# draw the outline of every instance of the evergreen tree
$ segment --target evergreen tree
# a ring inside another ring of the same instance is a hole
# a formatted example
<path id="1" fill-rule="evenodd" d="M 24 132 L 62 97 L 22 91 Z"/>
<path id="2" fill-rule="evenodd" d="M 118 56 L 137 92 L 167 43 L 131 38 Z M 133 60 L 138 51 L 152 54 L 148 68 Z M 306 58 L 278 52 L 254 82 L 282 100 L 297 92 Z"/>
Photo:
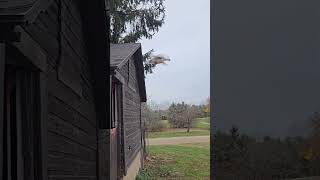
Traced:
<path id="1" fill-rule="evenodd" d="M 137 42 L 143 38 L 151 39 L 159 30 L 162 25 L 164 24 L 165 14 L 164 0 L 110 0 L 110 39 L 112 43 L 133 43 Z M 144 55 L 145 73 L 152 73 L 152 69 L 156 66 L 147 62 L 150 56 L 153 51 L 152 49 Z"/>

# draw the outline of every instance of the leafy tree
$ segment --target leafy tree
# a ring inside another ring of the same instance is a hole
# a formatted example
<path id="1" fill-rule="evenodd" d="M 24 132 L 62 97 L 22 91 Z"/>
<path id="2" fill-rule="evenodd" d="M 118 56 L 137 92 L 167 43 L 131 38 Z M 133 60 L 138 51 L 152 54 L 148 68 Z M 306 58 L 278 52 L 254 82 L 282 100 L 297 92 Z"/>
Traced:
<path id="1" fill-rule="evenodd" d="M 186 127 L 186 122 L 185 115 L 184 115 L 186 108 L 187 110 L 187 105 L 183 102 L 181 103 L 176 103 L 178 104 L 172 103 L 170 106 L 168 110 L 169 111 L 168 114 L 169 122 L 174 126 L 172 127 L 178 128 L 182 128 Z"/>
<path id="2" fill-rule="evenodd" d="M 172 103 L 170 106 L 168 110 L 168 119 L 170 123 L 171 123 L 173 127 L 178 128 L 182 128 L 186 127 L 185 111 L 187 109 L 187 105 L 183 102 L 181 103 L 176 103 L 178 104 Z"/>
<path id="3" fill-rule="evenodd" d="M 110 39 L 112 43 L 134 43 L 144 38 L 150 39 L 158 32 L 160 28 L 164 23 L 165 15 L 165 11 L 164 0 L 110 0 Z M 155 66 L 155 64 L 151 64 L 147 62 L 154 50 L 152 49 L 144 55 L 145 73 L 152 73 L 152 70 Z"/>

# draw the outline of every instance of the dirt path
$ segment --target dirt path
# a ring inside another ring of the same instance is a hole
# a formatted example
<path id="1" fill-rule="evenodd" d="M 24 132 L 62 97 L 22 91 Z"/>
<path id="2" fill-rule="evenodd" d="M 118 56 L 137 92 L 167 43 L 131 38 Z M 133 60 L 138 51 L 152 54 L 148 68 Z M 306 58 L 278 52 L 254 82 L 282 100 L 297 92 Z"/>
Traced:
<path id="1" fill-rule="evenodd" d="M 147 139 L 147 141 L 148 145 L 174 145 L 178 144 L 195 143 L 201 143 L 210 142 L 210 136 L 191 136 L 189 137 L 180 137 L 162 138 L 155 138 Z"/>
<path id="2" fill-rule="evenodd" d="M 186 132 L 187 130 L 187 128 L 167 128 L 162 131 L 169 132 Z M 208 131 L 208 129 L 196 128 L 191 128 L 190 131 Z"/>

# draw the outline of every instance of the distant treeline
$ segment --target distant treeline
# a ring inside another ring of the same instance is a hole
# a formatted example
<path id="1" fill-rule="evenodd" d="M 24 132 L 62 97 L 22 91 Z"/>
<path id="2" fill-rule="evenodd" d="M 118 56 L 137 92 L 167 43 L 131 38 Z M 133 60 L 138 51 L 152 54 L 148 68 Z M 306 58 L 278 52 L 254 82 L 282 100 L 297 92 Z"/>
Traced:
<path id="1" fill-rule="evenodd" d="M 320 120 L 320 116 L 316 113 L 311 123 L 312 133 L 307 137 L 300 137 L 274 138 L 266 136 L 262 139 L 258 140 L 240 132 L 236 126 L 232 127 L 228 133 L 216 132 L 214 134 L 214 139 L 212 144 L 214 161 L 213 166 L 215 174 L 213 175 L 215 179 L 238 180 L 272 180 L 294 178 L 316 176 L 320 176 Z"/>
<path id="2" fill-rule="evenodd" d="M 201 118 L 208 117 L 210 114 L 210 102 L 209 98 L 206 104 L 199 105 L 189 104 L 183 102 L 179 103 L 172 103 L 167 110 L 155 110 L 150 107 L 147 103 L 144 107 L 143 111 L 146 117 L 146 125 L 148 129 L 148 131 L 161 131 L 161 129 L 165 128 L 163 122 L 160 122 L 160 120 L 168 120 L 169 125 L 173 128 L 187 128 L 189 133 L 190 128 L 192 128 L 193 123 L 196 118 Z"/>

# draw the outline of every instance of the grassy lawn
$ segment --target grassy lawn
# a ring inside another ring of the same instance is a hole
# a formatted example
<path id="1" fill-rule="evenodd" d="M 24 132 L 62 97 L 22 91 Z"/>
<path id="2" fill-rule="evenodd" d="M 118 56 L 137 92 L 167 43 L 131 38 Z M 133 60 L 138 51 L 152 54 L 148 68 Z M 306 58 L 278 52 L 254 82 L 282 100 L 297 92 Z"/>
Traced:
<path id="1" fill-rule="evenodd" d="M 188 133 L 185 131 L 178 131 L 178 128 L 177 131 L 170 131 L 154 132 L 149 132 L 147 136 L 149 138 L 158 138 L 175 137 L 192 136 L 205 136 L 210 135 L 210 132 L 207 130 L 192 130 Z"/>
<path id="2" fill-rule="evenodd" d="M 148 180 L 167 179 L 200 180 L 208 180 L 210 175 L 210 162 L 209 143 L 196 144 L 173 145 L 159 146 L 151 146 L 148 148 L 149 152 L 149 155 L 146 161 L 145 168 L 140 171 L 138 176 L 137 176 L 136 180 Z"/>
<path id="3" fill-rule="evenodd" d="M 194 122 L 194 127 L 197 128 L 206 129 L 210 129 L 210 117 L 205 117 L 207 118 L 197 118 Z"/>

